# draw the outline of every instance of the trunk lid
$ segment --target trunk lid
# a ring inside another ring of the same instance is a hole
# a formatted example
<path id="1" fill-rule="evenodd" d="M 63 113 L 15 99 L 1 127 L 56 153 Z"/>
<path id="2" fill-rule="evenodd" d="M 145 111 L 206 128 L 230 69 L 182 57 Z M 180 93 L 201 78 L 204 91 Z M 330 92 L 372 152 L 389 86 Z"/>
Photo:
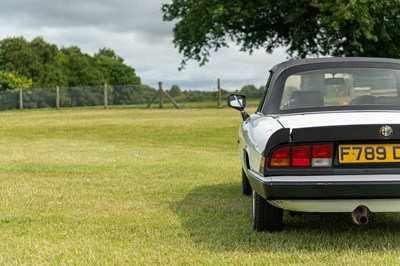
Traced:
<path id="1" fill-rule="evenodd" d="M 364 111 L 362 112 L 340 112 L 318 113 L 309 113 L 289 115 L 280 116 L 276 118 L 283 127 L 293 129 L 300 128 L 323 127 L 336 126 L 359 125 L 368 125 L 373 124 L 377 125 L 396 124 L 400 124 L 400 111 L 376 111 L 370 112 Z"/>

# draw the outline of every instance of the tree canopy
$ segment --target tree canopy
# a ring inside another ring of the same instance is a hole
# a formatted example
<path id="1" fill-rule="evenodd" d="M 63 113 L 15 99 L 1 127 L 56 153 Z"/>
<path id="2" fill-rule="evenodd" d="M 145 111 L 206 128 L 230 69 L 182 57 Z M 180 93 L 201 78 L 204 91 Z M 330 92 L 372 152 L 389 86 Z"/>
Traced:
<path id="1" fill-rule="evenodd" d="M 30 87 L 39 88 L 53 87 L 57 85 L 62 86 L 84 86 L 101 85 L 105 83 L 112 85 L 141 84 L 140 78 L 136 75 L 135 70 L 131 67 L 126 65 L 121 57 L 117 56 L 113 50 L 106 48 L 102 48 L 93 56 L 83 53 L 79 47 L 75 46 L 58 48 L 55 44 L 49 44 L 39 37 L 35 38 L 30 42 L 21 37 L 7 38 L 0 41 L 0 90 L 24 88 Z"/>
<path id="2" fill-rule="evenodd" d="M 28 79 L 24 76 L 20 76 L 10 72 L 0 70 L 0 91 L 3 90 L 9 89 L 28 88 L 32 86 L 32 80 Z"/>
<path id="3" fill-rule="evenodd" d="M 113 50 L 106 48 L 101 48 L 99 52 L 94 55 L 97 65 L 101 67 L 101 71 L 108 81 L 109 84 L 117 84 L 121 85 L 128 84 L 140 84 L 140 78 L 136 76 L 134 69 L 128 66 L 123 63 L 124 61 L 121 57 L 117 56 Z"/>
<path id="4" fill-rule="evenodd" d="M 178 85 L 174 84 L 175 85 L 172 85 L 170 90 L 168 92 L 171 97 L 176 97 L 181 95 L 182 93 L 181 89 Z"/>
<path id="5" fill-rule="evenodd" d="M 247 51 L 251 52 L 255 49 L 265 49 L 269 54 L 277 47 L 287 47 L 287 51 L 290 56 L 303 58 L 312 55 L 355 56 L 400 57 L 400 4 L 400 0 L 253 0 L 173 0 L 171 4 L 164 4 L 162 8 L 164 21 L 175 21 L 173 42 L 183 56 L 182 68 L 188 60 L 197 60 L 202 65 L 207 62 L 211 51 L 226 47 L 232 41 L 239 45 L 242 51 Z"/>

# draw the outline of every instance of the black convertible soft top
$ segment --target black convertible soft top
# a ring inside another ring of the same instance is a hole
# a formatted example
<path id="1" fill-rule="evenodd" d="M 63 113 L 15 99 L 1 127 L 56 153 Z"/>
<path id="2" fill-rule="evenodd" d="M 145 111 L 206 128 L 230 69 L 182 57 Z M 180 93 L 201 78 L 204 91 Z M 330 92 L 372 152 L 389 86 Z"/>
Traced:
<path id="1" fill-rule="evenodd" d="M 272 78 L 271 78 L 267 88 L 268 92 L 263 94 L 258 111 L 264 114 L 282 114 L 287 111 L 279 109 L 282 91 L 287 77 L 294 73 L 319 69 L 330 68 L 371 68 L 394 69 L 400 69 L 400 60 L 398 59 L 363 57 L 331 57 L 329 58 L 323 58 L 301 59 L 291 60 L 280 63 L 274 66 L 270 71 L 272 74 Z"/>
<path id="2" fill-rule="evenodd" d="M 282 62 L 274 66 L 271 71 L 279 75 L 283 71 L 294 67 L 311 65 L 318 64 L 341 63 L 363 63 L 367 67 L 368 65 L 372 66 L 376 66 L 378 64 L 395 64 L 400 65 L 400 60 L 398 59 L 385 58 L 365 57 L 326 57 L 324 58 L 320 58 L 298 59 L 294 59 Z"/>

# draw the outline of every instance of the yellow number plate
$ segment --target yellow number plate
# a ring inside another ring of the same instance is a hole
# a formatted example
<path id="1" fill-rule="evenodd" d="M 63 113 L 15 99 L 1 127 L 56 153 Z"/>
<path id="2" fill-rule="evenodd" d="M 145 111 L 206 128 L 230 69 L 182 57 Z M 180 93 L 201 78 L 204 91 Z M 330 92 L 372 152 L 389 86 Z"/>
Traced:
<path id="1" fill-rule="evenodd" d="M 400 144 L 352 144 L 350 145 L 339 145 L 338 149 L 339 157 L 339 163 L 343 164 L 348 163 L 377 163 L 396 162 L 400 162 Z"/>

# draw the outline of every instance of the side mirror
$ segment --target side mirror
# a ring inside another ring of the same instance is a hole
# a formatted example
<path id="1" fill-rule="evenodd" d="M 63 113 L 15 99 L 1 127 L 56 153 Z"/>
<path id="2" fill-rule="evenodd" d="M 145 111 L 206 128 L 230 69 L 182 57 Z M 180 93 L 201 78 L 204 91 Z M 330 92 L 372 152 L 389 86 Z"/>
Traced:
<path id="1" fill-rule="evenodd" d="M 243 95 L 238 95 L 232 94 L 228 96 L 227 101 L 227 105 L 230 107 L 240 111 L 243 111 L 246 106 L 246 97 Z"/>
<path id="2" fill-rule="evenodd" d="M 227 100 L 227 104 L 228 106 L 241 112 L 242 118 L 244 121 L 248 118 L 250 117 L 246 111 L 244 111 L 244 110 L 246 106 L 246 98 L 244 95 L 240 95 L 232 94 L 228 96 Z"/>

